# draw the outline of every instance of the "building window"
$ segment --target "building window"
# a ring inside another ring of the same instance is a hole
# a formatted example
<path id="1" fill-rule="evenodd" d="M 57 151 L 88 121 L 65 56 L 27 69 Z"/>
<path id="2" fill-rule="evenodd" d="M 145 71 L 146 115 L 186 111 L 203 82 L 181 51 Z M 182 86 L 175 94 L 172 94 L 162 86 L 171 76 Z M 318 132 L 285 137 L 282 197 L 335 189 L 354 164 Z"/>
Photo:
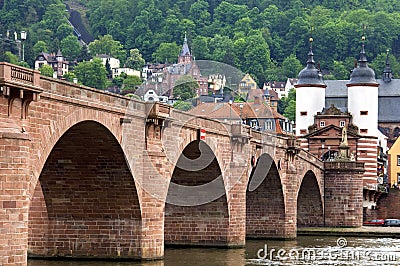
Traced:
<path id="1" fill-rule="evenodd" d="M 397 166 L 400 166 L 400 155 L 397 155 Z"/>
<path id="2" fill-rule="evenodd" d="M 340 127 L 345 127 L 345 121 L 340 121 Z"/>
<path id="3" fill-rule="evenodd" d="M 307 130 L 305 129 L 301 129 L 300 132 L 300 134 L 306 134 L 307 132 Z"/>
<path id="4" fill-rule="evenodd" d="M 368 129 L 360 129 L 360 133 L 367 134 L 368 133 Z"/>
<path id="5" fill-rule="evenodd" d="M 250 126 L 255 129 L 258 129 L 258 121 L 256 120 L 251 120 L 250 122 Z"/>
<path id="6" fill-rule="evenodd" d="M 320 127 L 325 127 L 325 121 L 320 121 Z"/>
<path id="7" fill-rule="evenodd" d="M 397 173 L 397 184 L 399 184 L 400 182 L 400 173 Z"/>
<path id="8" fill-rule="evenodd" d="M 265 124 L 265 129 L 268 130 L 272 130 L 273 128 L 273 126 L 272 121 L 266 121 Z"/>
<path id="9" fill-rule="evenodd" d="M 368 115 L 368 111 L 360 111 L 360 115 Z"/>
<path id="10" fill-rule="evenodd" d="M 307 116 L 307 111 L 304 111 L 300 112 L 300 115 L 303 116 Z"/>

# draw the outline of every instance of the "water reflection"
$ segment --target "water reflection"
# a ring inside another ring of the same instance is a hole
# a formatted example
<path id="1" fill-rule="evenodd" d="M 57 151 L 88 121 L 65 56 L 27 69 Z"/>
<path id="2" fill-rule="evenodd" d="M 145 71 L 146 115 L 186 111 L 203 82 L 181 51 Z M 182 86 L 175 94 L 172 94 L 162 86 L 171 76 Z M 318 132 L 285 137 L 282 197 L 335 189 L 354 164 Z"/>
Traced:
<path id="1" fill-rule="evenodd" d="M 388 238 L 346 238 L 341 242 L 335 237 L 302 236 L 297 239 L 292 241 L 252 240 L 248 240 L 245 249 L 198 248 L 166 248 L 165 253 L 165 259 L 161 261 L 135 262 L 115 262 L 83 261 L 54 261 L 32 260 L 28 260 L 28 266 L 140 266 L 180 266 L 184 265 L 197 266 L 203 265 L 218 266 L 273 265 L 360 265 L 400 265 L 400 239 Z M 310 257 L 305 259 L 295 260 L 282 260 L 276 256 L 271 261 L 269 257 L 264 259 L 259 259 L 257 254 L 260 249 L 265 249 L 266 246 L 269 254 L 272 249 L 275 249 L 274 255 L 280 248 L 288 252 L 291 250 L 299 250 L 300 252 L 306 248 L 319 251 L 326 255 L 323 257 Z M 394 254 L 393 258 L 381 256 L 381 260 L 375 260 L 374 254 L 383 255 Z M 344 243 L 345 240 L 345 246 L 338 246 L 339 243 Z M 347 253 L 346 257 L 337 257 L 338 254 L 342 256 Z M 351 256 L 353 254 L 362 256 Z"/>

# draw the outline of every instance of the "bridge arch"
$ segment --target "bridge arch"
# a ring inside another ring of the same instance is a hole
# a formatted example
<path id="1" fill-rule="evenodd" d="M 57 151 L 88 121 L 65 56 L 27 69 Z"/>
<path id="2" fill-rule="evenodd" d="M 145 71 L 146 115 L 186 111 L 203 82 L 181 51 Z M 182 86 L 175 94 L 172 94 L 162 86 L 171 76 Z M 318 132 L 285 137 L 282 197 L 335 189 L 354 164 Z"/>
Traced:
<path id="1" fill-rule="evenodd" d="M 285 198 L 280 174 L 276 164 L 270 154 L 264 153 L 259 158 L 251 173 L 248 183 L 246 194 L 246 236 L 252 238 L 268 237 L 269 238 L 283 238 L 285 235 L 285 229 L 283 225 L 285 224 Z"/>
<path id="2" fill-rule="evenodd" d="M 95 121 L 82 121 L 75 124 L 65 131 L 52 148 L 42 168 L 31 200 L 29 214 L 29 234 L 28 241 L 29 251 L 34 255 L 43 256 L 104 257 L 140 257 L 141 228 L 142 224 L 140 203 L 136 186 L 122 149 L 114 134 L 105 126 Z"/>
<path id="3" fill-rule="evenodd" d="M 50 119 L 48 124 L 39 126 L 38 139 L 34 138 L 37 143 L 34 143 L 32 151 L 34 163 L 32 167 L 32 179 L 30 183 L 29 194 L 30 198 L 32 197 L 40 174 L 53 148 L 62 136 L 72 127 L 82 122 L 92 121 L 96 122 L 106 128 L 114 137 L 118 142 L 121 142 L 122 136 L 122 130 L 119 118 L 112 115 L 113 114 L 105 115 L 101 115 L 94 109 L 79 109 L 66 115 L 55 116 Z"/>
<path id="4" fill-rule="evenodd" d="M 324 224 L 324 220 L 323 215 L 324 211 L 323 206 L 322 187 L 321 180 L 320 182 L 315 174 L 312 170 L 308 170 L 305 174 L 303 174 L 299 184 L 299 189 L 297 193 L 297 226 L 301 227 L 308 226 L 321 226 Z"/>
<path id="5" fill-rule="evenodd" d="M 172 173 L 165 204 L 164 225 L 165 245 L 218 245 L 223 246 L 227 245 L 228 238 L 229 218 L 228 205 L 224 182 L 221 169 L 220 164 L 213 150 L 206 142 L 199 140 L 193 140 L 183 150 Z"/>

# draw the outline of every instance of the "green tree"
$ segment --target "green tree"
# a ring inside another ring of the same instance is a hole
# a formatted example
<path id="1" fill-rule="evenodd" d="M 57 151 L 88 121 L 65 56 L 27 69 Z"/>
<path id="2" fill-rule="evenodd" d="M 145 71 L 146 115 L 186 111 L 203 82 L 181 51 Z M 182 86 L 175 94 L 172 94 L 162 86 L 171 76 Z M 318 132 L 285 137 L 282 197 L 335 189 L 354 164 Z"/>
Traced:
<path id="1" fill-rule="evenodd" d="M 66 23 L 62 23 L 64 24 L 59 25 L 56 31 L 56 35 L 59 40 L 61 40 L 67 37 L 68 36 L 73 34 L 73 27 L 70 25 Z"/>
<path id="2" fill-rule="evenodd" d="M 210 59 L 210 51 L 208 47 L 209 38 L 207 37 L 201 36 L 197 36 L 193 41 L 191 46 L 192 50 L 192 54 L 197 58 L 195 59 Z"/>
<path id="3" fill-rule="evenodd" d="M 131 68 L 137 70 L 141 70 L 145 63 L 145 61 L 142 56 L 140 52 L 137 48 L 130 50 L 130 55 L 127 59 L 125 65 L 127 66 L 125 67 Z"/>
<path id="4" fill-rule="evenodd" d="M 64 74 L 63 77 L 64 79 L 70 82 L 73 82 L 74 78 L 76 78 L 76 76 L 74 72 L 68 72 Z"/>
<path id="5" fill-rule="evenodd" d="M 287 107 L 286 108 L 283 115 L 291 121 L 296 121 L 296 101 L 294 100 L 290 100 Z"/>
<path id="6" fill-rule="evenodd" d="M 300 71 L 302 70 L 303 66 L 299 60 L 297 58 L 295 54 L 291 54 L 291 55 L 285 58 L 282 63 L 282 73 L 285 78 L 290 78 L 297 77 Z"/>
<path id="7" fill-rule="evenodd" d="M 126 58 L 126 52 L 123 48 L 123 45 L 118 41 L 114 40 L 112 36 L 108 34 L 103 36 L 99 37 L 99 39 L 89 43 L 88 47 L 91 54 L 93 56 L 100 54 L 105 54 L 117 58 L 122 62 L 124 62 Z"/>
<path id="8" fill-rule="evenodd" d="M 374 69 L 376 74 L 377 78 L 381 78 L 383 73 L 383 71 L 386 65 L 386 53 L 380 53 L 369 65 L 370 67 Z M 394 55 L 390 54 L 389 55 L 389 61 L 392 72 L 393 78 L 400 78 L 400 64 L 399 62 Z"/>
<path id="9" fill-rule="evenodd" d="M 211 16 L 209 12 L 209 3 L 203 0 L 199 0 L 195 2 L 190 6 L 189 15 L 192 19 L 198 28 L 202 28 L 210 24 Z"/>
<path id="10" fill-rule="evenodd" d="M 43 41 L 38 41 L 33 47 L 33 52 L 36 57 L 39 53 L 44 52 L 48 52 L 47 44 Z"/>
<path id="11" fill-rule="evenodd" d="M 107 72 L 107 77 L 108 79 L 112 78 L 112 71 L 108 57 L 105 64 L 106 74 Z"/>
<path id="12" fill-rule="evenodd" d="M 17 64 L 19 62 L 18 58 L 19 57 L 9 51 L 6 51 L 5 54 L 5 58 L 6 62 L 8 62 L 12 64 Z"/>
<path id="13" fill-rule="evenodd" d="M 78 59 L 79 56 L 81 52 L 81 47 L 80 45 L 77 37 L 73 35 L 69 35 L 61 41 L 60 46 L 60 48 L 63 54 L 68 60 L 72 61 Z"/>
<path id="14" fill-rule="evenodd" d="M 124 81 L 124 77 L 121 76 L 123 75 L 120 75 L 116 77 L 112 80 L 112 84 L 120 88 L 122 87 Z"/>
<path id="15" fill-rule="evenodd" d="M 278 102 L 278 112 L 282 114 L 290 120 L 293 121 L 295 121 L 296 109 L 296 93 L 295 89 L 293 89 L 289 91 L 288 96 L 285 96 L 281 98 Z"/>
<path id="16" fill-rule="evenodd" d="M 333 65 L 332 76 L 333 74 L 334 79 L 338 79 L 342 80 L 349 79 L 350 73 L 350 69 L 347 69 L 345 65 L 340 61 L 338 61 L 334 60 Z"/>
<path id="17" fill-rule="evenodd" d="M 56 33 L 58 28 L 61 24 L 65 24 L 68 25 L 68 20 L 65 14 L 65 4 L 58 2 L 59 3 L 49 5 L 46 9 L 46 11 L 41 22 L 44 28 L 51 30 L 52 33 Z"/>
<path id="18" fill-rule="evenodd" d="M 80 82 L 86 86 L 87 86 L 99 89 L 106 89 L 106 70 L 100 58 L 95 58 L 91 61 L 85 61 L 78 63 L 74 70 L 74 72 Z"/>
<path id="19" fill-rule="evenodd" d="M 157 49 L 153 54 L 153 59 L 157 62 L 166 62 L 164 61 L 172 62 L 176 62 L 179 54 L 180 48 L 175 42 L 171 42 L 173 43 L 161 43 Z"/>
<path id="20" fill-rule="evenodd" d="M 175 102 L 173 106 L 175 109 L 183 111 L 187 111 L 193 108 L 193 106 L 190 102 L 182 101 L 184 100 L 179 100 Z"/>
<path id="21" fill-rule="evenodd" d="M 174 97 L 183 101 L 194 98 L 196 95 L 196 90 L 199 86 L 197 82 L 193 77 L 189 76 L 183 76 L 175 82 L 175 85 L 173 89 L 173 95 Z"/>
<path id="22" fill-rule="evenodd" d="M 228 36 L 224 36 L 217 34 L 214 37 L 210 39 L 208 45 L 210 52 L 211 58 L 216 61 L 228 63 L 226 64 L 233 64 L 233 62 L 226 62 L 227 57 L 226 56 L 228 52 L 232 50 L 234 45 L 232 40 Z"/>
<path id="23" fill-rule="evenodd" d="M 134 93 L 139 85 L 143 83 L 143 82 L 140 77 L 136 76 L 132 76 L 128 75 L 123 81 L 122 91 L 129 91 Z"/>
<path id="24" fill-rule="evenodd" d="M 49 77 L 53 77 L 54 69 L 50 66 L 46 64 L 45 64 L 43 65 L 39 68 L 39 70 L 41 75 Z"/>

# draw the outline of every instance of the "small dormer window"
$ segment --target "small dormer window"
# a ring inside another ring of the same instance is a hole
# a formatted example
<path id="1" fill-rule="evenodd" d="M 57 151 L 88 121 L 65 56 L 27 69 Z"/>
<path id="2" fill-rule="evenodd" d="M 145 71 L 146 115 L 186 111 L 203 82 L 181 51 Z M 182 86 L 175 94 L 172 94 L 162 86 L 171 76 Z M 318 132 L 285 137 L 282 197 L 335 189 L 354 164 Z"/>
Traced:
<path id="1" fill-rule="evenodd" d="M 345 121 L 340 121 L 340 127 L 345 127 Z"/>
<path id="2" fill-rule="evenodd" d="M 320 127 L 325 127 L 325 121 L 320 121 Z"/>

